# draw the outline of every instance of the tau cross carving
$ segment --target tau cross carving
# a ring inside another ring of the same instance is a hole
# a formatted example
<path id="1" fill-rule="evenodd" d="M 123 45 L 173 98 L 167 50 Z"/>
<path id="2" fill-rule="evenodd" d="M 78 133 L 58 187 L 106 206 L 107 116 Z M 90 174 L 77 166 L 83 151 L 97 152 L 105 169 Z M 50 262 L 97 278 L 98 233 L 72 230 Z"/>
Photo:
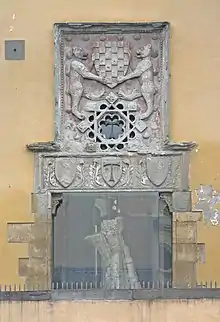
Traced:
<path id="1" fill-rule="evenodd" d="M 110 175 L 109 182 L 115 183 L 116 179 L 115 181 L 114 175 L 114 171 L 113 173 L 114 170 L 114 167 L 120 167 L 120 164 L 106 164 L 106 166 L 110 166 Z"/>
<path id="2" fill-rule="evenodd" d="M 122 161 L 118 158 L 103 158 L 102 161 L 102 176 L 104 180 L 108 185 L 112 187 L 116 185 L 119 181 L 121 177 L 122 173 Z"/>

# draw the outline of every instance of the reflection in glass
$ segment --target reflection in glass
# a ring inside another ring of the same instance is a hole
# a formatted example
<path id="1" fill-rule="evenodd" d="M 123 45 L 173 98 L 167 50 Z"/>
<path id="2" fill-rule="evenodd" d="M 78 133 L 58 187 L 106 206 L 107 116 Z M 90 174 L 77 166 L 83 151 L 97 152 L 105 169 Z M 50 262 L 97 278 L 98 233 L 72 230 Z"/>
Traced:
<path id="1" fill-rule="evenodd" d="M 123 227 L 123 217 L 116 217 L 115 219 L 105 220 L 101 221 L 101 228 L 100 232 L 86 237 L 86 240 L 90 240 L 94 246 L 100 253 L 105 273 L 104 280 L 104 287 L 108 289 L 117 288 L 135 289 L 140 287 L 140 284 L 138 282 L 138 278 L 134 268 L 133 261 L 130 254 L 129 248 L 125 244 L 122 233 Z"/>
<path id="2" fill-rule="evenodd" d="M 137 193 L 131 192 L 105 193 L 89 193 L 65 193 L 63 202 L 54 220 L 54 234 L 53 238 L 54 256 L 53 260 L 54 266 L 53 281 L 59 284 L 67 282 L 72 283 L 91 284 L 95 287 L 103 287 L 107 289 L 136 289 L 159 280 L 166 282 L 171 281 L 172 265 L 171 242 L 171 216 L 166 206 L 161 207 L 158 193 Z"/>

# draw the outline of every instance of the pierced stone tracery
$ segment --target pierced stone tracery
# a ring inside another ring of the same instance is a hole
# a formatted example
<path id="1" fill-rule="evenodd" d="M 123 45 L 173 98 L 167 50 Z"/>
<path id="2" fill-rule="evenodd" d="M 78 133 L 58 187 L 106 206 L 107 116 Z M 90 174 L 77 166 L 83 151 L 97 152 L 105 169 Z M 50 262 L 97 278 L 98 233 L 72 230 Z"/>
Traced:
<path id="1" fill-rule="evenodd" d="M 123 149 L 127 146 L 127 143 L 136 137 L 135 128 L 135 122 L 137 118 L 136 111 L 130 110 L 126 104 L 120 102 L 111 104 L 105 103 L 101 103 L 98 107 L 88 118 L 90 124 L 88 134 L 88 139 L 93 142 L 99 145 L 99 150 L 104 151 L 114 149 L 119 151 Z"/>

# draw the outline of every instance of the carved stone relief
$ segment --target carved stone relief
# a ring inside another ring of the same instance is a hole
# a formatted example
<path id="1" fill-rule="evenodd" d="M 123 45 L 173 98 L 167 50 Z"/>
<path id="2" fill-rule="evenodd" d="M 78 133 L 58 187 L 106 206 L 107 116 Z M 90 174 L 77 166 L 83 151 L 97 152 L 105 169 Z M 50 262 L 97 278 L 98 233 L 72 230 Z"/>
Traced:
<path id="1" fill-rule="evenodd" d="M 57 114 L 56 127 L 57 141 L 59 141 L 61 150 L 74 153 L 110 152 L 148 150 L 159 150 L 163 144 L 163 128 L 165 124 L 161 116 L 161 109 L 164 104 L 164 88 L 168 88 L 168 84 L 164 84 L 163 80 L 168 72 L 164 59 L 168 49 L 167 40 L 169 36 L 168 31 L 168 24 L 162 23 L 154 26 L 149 24 L 136 25 L 137 28 L 127 26 L 127 32 L 115 32 L 114 25 L 109 25 L 108 33 L 104 34 L 102 26 L 88 26 L 87 33 L 85 28 L 81 28 L 79 32 L 75 33 L 70 25 L 63 26 L 59 25 L 55 29 L 55 49 L 58 60 L 55 69 L 57 81 L 59 87 L 56 100 Z M 80 26 L 75 25 L 77 31 Z"/>
<path id="2" fill-rule="evenodd" d="M 36 153 L 35 186 L 35 192 L 44 194 L 48 200 L 48 209 L 53 213 L 54 206 L 51 202 L 51 193 L 54 195 L 72 191 L 119 190 L 133 191 L 140 190 L 160 192 L 167 201 L 170 211 L 177 210 L 182 212 L 189 211 L 191 203 L 188 181 L 189 152 L 196 146 L 195 142 L 183 142 L 179 143 L 171 142 L 169 138 L 169 115 L 168 111 L 169 83 L 169 23 L 110 24 L 82 24 L 64 23 L 56 24 L 54 30 L 55 58 L 55 136 L 54 141 L 32 143 L 27 146 L 29 150 Z"/>
<path id="3" fill-rule="evenodd" d="M 134 189 L 182 191 L 188 191 L 188 167 L 186 155 L 195 146 L 194 142 L 173 143 L 168 138 L 169 133 L 168 96 L 169 70 L 168 66 L 169 60 L 169 23 L 159 23 L 145 24 L 55 24 L 55 84 L 56 88 L 55 107 L 55 142 L 34 143 L 27 146 L 31 151 L 38 152 L 37 157 L 36 191 L 52 190 L 115 189 Z"/>
<path id="4" fill-rule="evenodd" d="M 40 167 L 42 185 L 37 188 L 40 190 L 61 189 L 65 190 L 86 189 L 132 189 L 148 189 L 181 190 L 181 171 L 183 171 L 182 158 L 181 154 L 157 155 L 148 154 L 147 156 L 135 156 L 125 157 L 114 156 L 102 157 L 98 156 L 93 158 L 89 157 L 85 158 L 75 157 L 71 158 L 53 155 L 44 157 Z"/>
<path id="5" fill-rule="evenodd" d="M 64 109 L 63 114 L 64 126 L 63 130 L 65 138 L 73 122 L 76 133 L 71 138 L 72 151 L 76 144 L 80 150 L 89 152 L 96 151 L 118 151 L 128 149 L 146 148 L 153 133 L 159 140 L 160 134 L 157 130 L 160 126 L 157 112 L 159 107 L 155 99 L 156 94 L 160 98 L 160 89 L 157 77 L 160 70 L 154 70 L 153 59 L 157 59 L 156 63 L 159 67 L 162 58 L 159 52 L 161 41 L 159 34 L 153 38 L 142 34 L 139 40 L 134 40 L 132 34 L 123 36 L 114 34 L 106 36 L 93 34 L 87 42 L 73 36 L 67 43 L 64 39 L 64 54 L 63 58 L 64 70 Z M 153 52 L 152 45 L 153 40 L 158 51 Z M 64 142 L 64 148 L 68 149 L 67 142 L 69 138 Z M 76 46 L 75 42 L 81 44 Z M 86 140 L 87 144 L 83 144 Z"/>
<path id="6" fill-rule="evenodd" d="M 45 168 L 43 170 L 44 175 L 43 180 L 48 187 L 59 188 L 68 189 L 66 188 L 73 187 L 82 186 L 84 181 L 84 176 L 83 172 L 84 164 L 83 160 L 78 160 L 75 158 L 62 157 L 60 158 L 56 158 L 47 160 Z"/>

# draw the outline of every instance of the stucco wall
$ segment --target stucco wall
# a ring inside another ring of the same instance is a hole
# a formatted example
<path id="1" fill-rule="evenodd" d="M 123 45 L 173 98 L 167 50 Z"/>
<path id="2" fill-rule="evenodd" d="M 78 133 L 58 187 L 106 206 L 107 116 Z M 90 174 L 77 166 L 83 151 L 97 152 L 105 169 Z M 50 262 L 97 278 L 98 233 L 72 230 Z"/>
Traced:
<path id="1" fill-rule="evenodd" d="M 67 321 L 72 322 L 122 322 L 156 322 L 160 321 L 167 322 L 199 322 L 203 321 L 208 322 L 218 322 L 220 319 L 219 300 L 186 300 L 182 301 L 155 301 L 119 302 L 64 302 L 8 302 L 1 302 L 0 307 L 0 321 L 9 322 L 63 322 Z"/>
<path id="2" fill-rule="evenodd" d="M 128 22 L 145 21 L 170 21 L 172 30 L 171 45 L 171 132 L 173 140 L 180 141 L 197 140 L 200 149 L 192 154 L 191 173 L 191 186 L 193 190 L 201 183 L 209 183 L 214 185 L 215 189 L 220 190 L 219 166 L 220 162 L 218 126 L 220 113 L 219 105 L 220 93 L 220 78 L 218 70 L 220 69 L 220 38 L 216 36 L 220 33 L 220 0 L 187 0 L 183 1 L 175 0 L 92 0 L 73 1 L 69 0 L 40 0 L 36 1 L 24 0 L 1 1 L 0 26 L 0 42 L 1 46 L 0 57 L 0 81 L 1 115 L 0 120 L 1 150 L 0 167 L 1 171 L 0 192 L 0 207 L 1 211 L 0 228 L 0 283 L 22 283 L 18 273 L 18 257 L 27 257 L 27 245 L 7 244 L 6 227 L 8 222 L 30 221 L 30 194 L 33 190 L 34 156 L 26 151 L 25 145 L 32 142 L 52 140 L 53 136 L 53 44 L 52 27 L 55 22 L 78 21 L 124 21 Z M 216 227 L 209 228 L 201 224 L 199 231 L 199 239 L 206 244 L 206 263 L 198 268 L 198 279 L 211 279 L 220 281 L 220 262 L 218 258 L 220 242 L 220 228 Z M 5 61 L 4 56 L 4 43 L 5 39 L 26 39 L 26 59 L 22 61 Z"/>

